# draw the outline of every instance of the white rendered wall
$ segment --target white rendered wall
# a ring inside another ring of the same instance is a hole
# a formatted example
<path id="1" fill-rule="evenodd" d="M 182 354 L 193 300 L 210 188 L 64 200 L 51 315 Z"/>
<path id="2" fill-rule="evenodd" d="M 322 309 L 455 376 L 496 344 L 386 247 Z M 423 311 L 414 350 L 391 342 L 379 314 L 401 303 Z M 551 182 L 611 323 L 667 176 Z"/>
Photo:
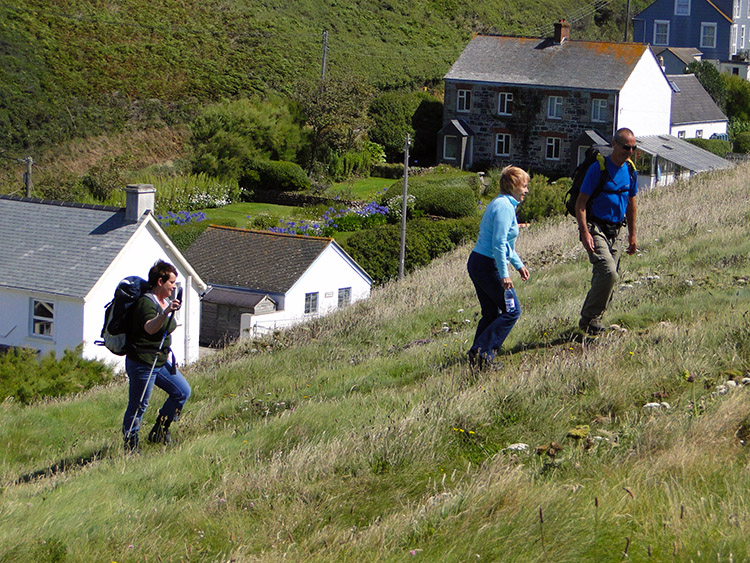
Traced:
<path id="1" fill-rule="evenodd" d="M 670 123 L 672 90 L 664 74 L 650 49 L 645 51 L 630 77 L 621 90 L 618 101 L 617 128 L 627 127 L 631 129 L 636 136 L 668 134 L 671 128 Z"/>

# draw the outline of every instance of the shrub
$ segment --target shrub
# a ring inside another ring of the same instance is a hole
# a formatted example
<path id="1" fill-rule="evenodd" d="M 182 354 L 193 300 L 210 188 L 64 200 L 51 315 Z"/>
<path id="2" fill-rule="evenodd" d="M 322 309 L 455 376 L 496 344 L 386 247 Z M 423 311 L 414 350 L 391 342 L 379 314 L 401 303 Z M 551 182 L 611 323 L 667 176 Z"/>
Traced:
<path id="1" fill-rule="evenodd" d="M 311 185 L 310 180 L 301 167 L 295 163 L 282 161 L 254 160 L 246 160 L 239 181 L 239 186 L 243 191 L 243 195 L 256 190 L 269 190 L 281 192 L 289 191 L 293 192 L 309 190 Z"/>
<path id="2" fill-rule="evenodd" d="M 475 239 L 479 229 L 479 217 L 437 221 L 426 219 L 417 219 L 408 223 L 406 234 L 405 270 L 409 272 L 428 264 L 431 260 L 461 244 Z M 385 225 L 361 231 L 355 237 L 351 237 L 341 244 L 344 248 L 373 279 L 375 283 L 381 284 L 397 276 L 400 256 L 400 225 Z"/>
<path id="3" fill-rule="evenodd" d="M 549 184 L 547 178 L 542 175 L 533 175 L 529 184 L 529 190 L 523 202 L 518 206 L 517 211 L 518 221 L 524 223 L 566 213 L 565 212 L 564 197 L 569 187 L 569 183 L 563 182 Z"/>
<path id="4" fill-rule="evenodd" d="M 136 183 L 152 184 L 156 189 L 155 207 L 157 213 L 166 213 L 179 209 L 189 211 L 201 209 L 222 207 L 238 200 L 240 191 L 236 180 L 220 180 L 203 173 L 198 174 L 172 175 L 143 174 L 138 176 Z"/>
<path id="5" fill-rule="evenodd" d="M 702 149 L 717 155 L 723 157 L 728 153 L 732 151 L 732 145 L 730 141 L 715 139 L 692 138 L 690 139 L 686 139 L 686 141 Z"/>
<path id="6" fill-rule="evenodd" d="M 734 152 L 739 153 L 750 153 L 750 131 L 745 131 L 740 133 L 735 137 L 733 147 Z"/>
<path id="7" fill-rule="evenodd" d="M 185 225 L 170 225 L 163 228 L 177 248 L 182 252 L 188 249 L 210 224 L 207 220 L 197 223 L 192 223 Z"/>
<path id="8" fill-rule="evenodd" d="M 459 175 L 451 174 L 440 174 L 415 177 L 409 180 L 408 193 L 415 198 L 414 209 L 428 215 L 433 215 L 448 218 L 468 217 L 477 214 L 477 200 L 471 182 L 475 175 L 463 173 Z M 383 202 L 397 198 L 400 203 L 403 188 L 400 183 L 394 183 L 386 192 L 383 197 Z"/>
<path id="9" fill-rule="evenodd" d="M 403 164 L 392 163 L 380 163 L 372 166 L 370 174 L 372 176 L 389 179 L 398 179 L 403 177 L 403 172 L 404 168 Z"/>
<path id="10" fill-rule="evenodd" d="M 363 142 L 359 148 L 350 150 L 340 153 L 332 153 L 329 160 L 327 169 L 329 178 L 337 182 L 343 181 L 351 177 L 356 176 L 365 177 L 369 176 L 373 164 L 382 163 L 385 157 L 381 146 L 375 143 L 369 142 Z"/>
<path id="11" fill-rule="evenodd" d="M 38 359 L 36 350 L 24 349 L 12 349 L 0 355 L 0 401 L 11 396 L 25 405 L 39 399 L 49 397 L 59 397 L 79 392 L 104 383 L 112 378 L 112 369 L 101 361 L 82 359 L 80 347 L 74 351 L 66 350 L 62 358 L 58 361 L 54 351 Z"/>

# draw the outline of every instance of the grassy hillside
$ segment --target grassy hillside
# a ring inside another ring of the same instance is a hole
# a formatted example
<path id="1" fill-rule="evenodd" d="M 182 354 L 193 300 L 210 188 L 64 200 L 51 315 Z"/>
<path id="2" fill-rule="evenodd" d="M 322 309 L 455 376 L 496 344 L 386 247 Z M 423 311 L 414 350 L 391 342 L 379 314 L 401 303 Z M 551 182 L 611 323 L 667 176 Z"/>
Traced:
<path id="1" fill-rule="evenodd" d="M 127 0 L 111 3 L 89 0 L 12 0 L 0 4 L 0 148 L 14 158 L 25 156 L 18 151 L 112 131 L 181 122 L 190 117 L 198 106 L 213 101 L 275 91 L 288 95 L 303 81 L 320 78 L 324 30 L 329 31 L 327 73 L 333 76 L 349 76 L 380 89 L 436 85 L 474 32 L 499 32 L 515 34 L 548 34 L 555 19 L 566 17 L 570 20 L 591 12 L 576 23 L 574 32 L 589 38 L 622 38 L 624 6 L 604 6 L 595 13 L 575 0 L 513 0 L 489 1 L 387 0 L 371 2 L 357 0 L 241 1 L 159 1 Z"/>
<path id="2" fill-rule="evenodd" d="M 639 198 L 639 255 L 623 259 L 623 280 L 608 319 L 628 330 L 581 341 L 573 329 L 591 272 L 569 217 L 525 229 L 518 246 L 533 275 L 518 286 L 524 314 L 508 340 L 503 371 L 472 375 L 462 358 L 476 326 L 477 303 L 465 269 L 467 246 L 401 281 L 376 290 L 369 301 L 262 342 L 232 346 L 185 370 L 195 391 L 177 427 L 177 444 L 167 449 L 148 445 L 140 456 L 123 457 L 118 428 L 127 397 L 124 381 L 71 399 L 21 407 L 7 401 L 0 406 L 0 561 L 417 561 L 740 561 L 749 559 L 748 442 L 750 435 L 750 392 L 742 380 L 750 371 L 747 269 L 750 252 L 748 166 L 645 194 Z M 144 424 L 152 424 L 163 394 L 156 392 Z"/>

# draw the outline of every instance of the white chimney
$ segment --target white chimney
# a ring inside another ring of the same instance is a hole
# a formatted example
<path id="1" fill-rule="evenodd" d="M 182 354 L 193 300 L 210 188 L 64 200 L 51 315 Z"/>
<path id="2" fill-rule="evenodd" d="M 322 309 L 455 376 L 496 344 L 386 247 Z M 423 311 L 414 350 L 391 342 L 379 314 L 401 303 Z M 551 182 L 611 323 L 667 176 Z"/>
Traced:
<path id="1" fill-rule="evenodd" d="M 131 222 L 137 222 L 147 210 L 153 213 L 155 206 L 155 189 L 153 185 L 149 184 L 130 184 L 126 186 L 126 221 Z"/>

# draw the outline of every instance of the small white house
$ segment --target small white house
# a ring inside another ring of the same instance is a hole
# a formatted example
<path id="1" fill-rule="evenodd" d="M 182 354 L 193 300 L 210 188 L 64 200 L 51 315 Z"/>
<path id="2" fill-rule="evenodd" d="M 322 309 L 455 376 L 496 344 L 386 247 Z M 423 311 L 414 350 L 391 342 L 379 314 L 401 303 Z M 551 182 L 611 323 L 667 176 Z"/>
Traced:
<path id="1" fill-rule="evenodd" d="M 370 296 L 372 279 L 333 239 L 258 231 L 211 225 L 186 252 L 186 257 L 211 287 L 204 297 L 202 303 L 201 341 L 203 345 L 214 345 L 243 336 L 260 336 L 270 331 L 286 328 L 298 323 L 321 316 Z"/>
<path id="2" fill-rule="evenodd" d="M 728 130 L 728 119 L 701 84 L 694 74 L 668 75 L 672 91 L 671 135 L 681 139 L 690 138 L 709 138 L 713 135 L 726 135 Z"/>
<path id="3" fill-rule="evenodd" d="M 124 369 L 124 359 L 95 344 L 100 338 L 106 304 L 110 302 L 120 280 L 134 274 L 146 279 L 150 268 L 159 258 L 168 261 L 178 269 L 178 285 L 184 288 L 183 307 L 176 315 L 178 327 L 172 336 L 172 348 L 178 363 L 186 363 L 197 360 L 199 351 L 200 295 L 206 288 L 205 284 L 170 240 L 152 214 L 155 190 L 152 185 L 132 185 L 127 187 L 127 207 L 122 208 L 5 196 L 0 197 L 0 346 L 38 349 L 42 353 L 53 351 L 60 357 L 67 350 L 82 345 L 82 357 L 102 360 Z"/>

